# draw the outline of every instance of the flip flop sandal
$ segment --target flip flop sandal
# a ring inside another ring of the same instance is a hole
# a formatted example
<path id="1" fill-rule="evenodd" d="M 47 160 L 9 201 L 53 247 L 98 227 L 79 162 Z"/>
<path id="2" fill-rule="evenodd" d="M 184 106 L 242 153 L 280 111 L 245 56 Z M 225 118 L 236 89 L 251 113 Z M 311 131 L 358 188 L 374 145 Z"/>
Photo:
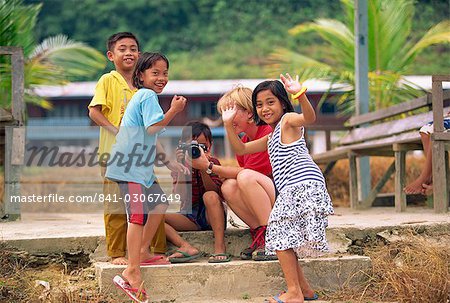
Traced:
<path id="1" fill-rule="evenodd" d="M 314 293 L 313 297 L 304 297 L 304 301 L 311 301 L 318 300 L 319 297 L 317 293 Z M 279 301 L 279 296 L 280 296 L 285 293 L 287 292 L 285 291 L 283 291 L 276 296 L 278 299 Z M 270 301 L 266 299 L 265 302 L 269 302 Z M 272 298 L 276 300 L 276 298 L 274 297 Z"/>
<path id="2" fill-rule="evenodd" d="M 175 257 L 169 258 L 169 261 L 172 263 L 186 263 L 196 259 L 202 256 L 203 255 L 202 252 L 197 253 L 199 254 L 191 255 L 186 252 L 178 250 L 175 251 L 179 253 L 184 256 L 182 257 Z"/>
<path id="3" fill-rule="evenodd" d="M 255 261 L 269 261 L 278 260 L 277 256 L 275 255 L 269 255 L 265 253 L 265 248 L 257 248 L 252 254 L 252 259 Z"/>
<path id="4" fill-rule="evenodd" d="M 166 261 L 164 256 L 154 256 L 150 258 L 141 262 L 140 265 L 143 266 L 160 265 L 165 265 L 172 264 L 168 261 Z"/>
<path id="5" fill-rule="evenodd" d="M 223 263 L 230 262 L 232 258 L 232 255 L 228 253 L 220 253 L 216 254 L 211 254 L 209 260 L 208 258 L 208 263 Z M 220 257 L 218 256 L 223 256 L 227 258 L 221 259 L 217 259 L 214 257 Z"/>
<path id="6" fill-rule="evenodd" d="M 304 297 L 304 300 L 307 301 L 311 301 L 318 300 L 319 297 L 317 293 L 314 293 L 313 297 Z"/>
<path id="7" fill-rule="evenodd" d="M 149 301 L 146 291 L 142 288 L 136 289 L 138 288 L 132 288 L 130 284 L 119 275 L 117 275 L 113 278 L 113 282 L 117 288 L 121 289 L 127 296 L 135 302 L 138 303 L 148 303 Z"/>
<path id="8" fill-rule="evenodd" d="M 271 298 L 275 300 L 275 302 L 280 303 L 285 303 L 283 300 L 282 302 L 280 298 L 277 294 L 277 296 L 274 296 Z"/>

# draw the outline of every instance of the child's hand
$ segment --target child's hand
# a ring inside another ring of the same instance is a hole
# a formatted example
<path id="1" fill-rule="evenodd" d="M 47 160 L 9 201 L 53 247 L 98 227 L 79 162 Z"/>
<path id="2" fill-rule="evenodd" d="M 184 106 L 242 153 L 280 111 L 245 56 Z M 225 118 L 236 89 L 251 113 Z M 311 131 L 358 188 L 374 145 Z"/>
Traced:
<path id="1" fill-rule="evenodd" d="M 235 116 L 236 116 L 237 112 L 237 108 L 235 104 L 233 103 L 228 103 L 221 107 L 222 115 L 222 119 L 224 124 L 232 123 Z"/>
<path id="2" fill-rule="evenodd" d="M 206 170 L 208 167 L 210 163 L 210 161 L 207 156 L 204 152 L 203 149 L 200 149 L 201 154 L 199 158 L 195 159 L 191 159 L 191 164 L 193 168 L 200 170 Z"/>
<path id="3" fill-rule="evenodd" d="M 302 89 L 302 85 L 298 82 L 299 76 L 297 75 L 295 80 L 293 80 L 289 73 L 286 73 L 286 77 L 285 77 L 281 74 L 280 73 L 280 78 L 283 83 L 286 90 L 288 92 L 295 95 L 296 94 Z"/>
<path id="4" fill-rule="evenodd" d="M 170 108 L 177 113 L 182 112 L 186 104 L 187 100 L 185 97 L 175 95 L 172 100 L 171 102 L 171 106 Z"/>
<path id="5" fill-rule="evenodd" d="M 167 166 L 168 169 L 174 172 L 181 173 L 185 175 L 189 175 L 190 173 L 188 168 L 180 163 L 179 163 L 175 161 L 169 161 L 166 166 Z"/>
<path id="6" fill-rule="evenodd" d="M 177 148 L 176 151 L 176 158 L 177 162 L 182 163 L 185 157 L 185 151 L 181 149 Z"/>

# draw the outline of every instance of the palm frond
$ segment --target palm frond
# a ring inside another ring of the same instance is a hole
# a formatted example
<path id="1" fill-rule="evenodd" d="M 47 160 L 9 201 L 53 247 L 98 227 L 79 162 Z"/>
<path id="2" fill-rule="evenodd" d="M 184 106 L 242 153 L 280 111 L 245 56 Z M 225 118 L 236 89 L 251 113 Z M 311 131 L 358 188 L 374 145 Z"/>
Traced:
<path id="1" fill-rule="evenodd" d="M 404 81 L 402 74 L 424 48 L 434 44 L 450 42 L 450 21 L 443 21 L 432 28 L 415 44 L 409 40 L 414 12 L 414 0 L 370 0 L 368 9 L 369 27 L 368 37 L 369 53 L 369 85 L 370 95 L 369 106 L 371 110 L 379 109 L 423 95 L 424 91 Z M 353 113 L 355 108 L 354 83 L 354 0 L 341 0 L 346 19 L 342 22 L 328 19 L 318 19 L 314 21 L 297 25 L 288 32 L 293 35 L 299 35 L 309 32 L 315 32 L 326 42 L 330 45 L 330 51 L 334 57 L 343 63 L 326 64 L 290 50 L 282 49 L 276 49 L 270 56 L 268 61 L 267 72 L 272 75 L 276 75 L 283 71 L 295 69 L 298 74 L 302 75 L 303 80 L 310 79 L 326 80 L 333 84 L 342 83 L 350 86 L 349 90 L 341 91 L 339 97 L 332 97 L 337 104 L 340 112 L 346 114 Z"/>
<path id="2" fill-rule="evenodd" d="M 332 68 L 326 64 L 322 63 L 311 58 L 289 50 L 284 48 L 278 48 L 269 56 L 266 67 L 266 71 L 269 76 L 273 78 L 278 78 L 279 74 L 288 72 L 298 74 L 301 82 L 312 78 L 322 78 L 329 74 Z"/>
<path id="3" fill-rule="evenodd" d="M 41 8 L 42 4 L 34 5 L 23 5 L 21 0 L 0 0 L 0 45 L 5 46 L 19 46 L 23 48 L 25 57 L 31 52 L 34 45 L 34 30 L 36 23 L 37 17 Z"/>
<path id="4" fill-rule="evenodd" d="M 314 32 L 321 36 L 323 40 L 330 44 L 333 51 L 338 59 L 339 58 L 338 62 L 345 68 L 351 68 L 354 64 L 354 35 L 346 25 L 339 21 L 331 19 L 318 19 L 313 22 L 298 25 L 288 31 L 289 33 L 294 36 L 309 32 Z"/>
<path id="5" fill-rule="evenodd" d="M 406 66 L 413 62 L 417 55 L 421 53 L 424 49 L 430 46 L 435 44 L 446 43 L 450 43 L 450 20 L 445 20 L 432 27 L 416 44 L 411 47 L 403 58 L 400 62 L 403 66 Z"/>
<path id="6" fill-rule="evenodd" d="M 39 62 L 42 64 L 50 66 L 56 66 L 65 72 L 66 77 L 77 76 L 88 76 L 94 74 L 99 70 L 104 68 L 106 64 L 106 60 L 102 54 L 96 50 L 87 46 L 83 43 L 79 42 L 75 42 L 62 35 L 58 35 L 46 39 L 40 44 L 36 46 L 29 59 L 33 62 Z"/>
<path id="7" fill-rule="evenodd" d="M 46 100 L 43 98 L 34 93 L 32 90 L 27 90 L 25 93 L 24 97 L 27 101 L 29 103 L 43 108 L 49 110 L 53 109 L 53 105 L 50 101 Z"/>
<path id="8" fill-rule="evenodd" d="M 411 31 L 412 19 L 414 12 L 414 5 L 413 0 L 392 1 L 388 0 L 380 0 L 376 1 L 369 1 L 369 42 L 369 46 L 370 70 L 393 70 L 391 62 L 396 62 L 397 58 L 405 54 L 405 46 Z"/>

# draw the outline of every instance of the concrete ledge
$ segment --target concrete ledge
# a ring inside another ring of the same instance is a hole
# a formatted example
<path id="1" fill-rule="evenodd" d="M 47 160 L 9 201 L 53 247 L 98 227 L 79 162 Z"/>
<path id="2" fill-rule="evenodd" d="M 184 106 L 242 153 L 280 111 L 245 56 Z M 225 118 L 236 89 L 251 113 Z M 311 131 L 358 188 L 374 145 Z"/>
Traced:
<path id="1" fill-rule="evenodd" d="M 107 261 L 105 240 L 103 236 L 87 236 L 83 237 L 63 237 L 41 238 L 31 237 L 27 239 L 23 239 L 15 240 L 11 239 L 0 241 L 3 244 L 35 255 L 65 253 L 80 253 L 91 254 L 92 261 Z M 372 239 L 376 238 L 377 234 L 384 231 L 396 231 L 401 232 L 408 229 L 414 229 L 418 234 L 425 233 L 431 235 L 445 233 L 450 233 L 450 215 L 449 218 L 449 223 L 428 223 L 416 220 L 394 226 L 361 227 L 351 226 L 355 224 L 347 224 L 350 226 L 333 227 L 327 229 L 327 237 L 332 253 L 348 253 L 352 243 L 358 241 L 363 242 L 367 239 Z M 239 229 L 231 228 L 226 230 L 225 237 L 228 252 L 235 256 L 239 256 L 241 250 L 249 246 L 251 242 L 251 238 L 248 229 Z M 213 235 L 211 231 L 199 231 L 197 232 L 187 232 L 181 233 L 182 237 L 202 251 L 209 253 L 213 253 Z"/>
<path id="2" fill-rule="evenodd" d="M 182 302 L 189 298 L 193 298 L 197 300 L 220 299 L 238 300 L 247 297 L 262 297 L 276 294 L 286 288 L 280 266 L 278 261 L 260 262 L 239 260 L 221 264 L 210 264 L 204 260 L 200 262 L 182 264 L 141 267 L 143 278 L 146 282 L 147 289 L 151 295 L 152 301 L 171 300 Z M 372 271 L 370 258 L 358 256 L 335 257 L 299 260 L 311 284 L 317 289 L 337 289 L 345 285 L 351 285 L 365 281 L 367 275 L 363 273 Z M 96 263 L 95 268 L 101 291 L 114 294 L 122 298 L 122 293 L 113 286 L 112 278 L 123 271 L 124 266 L 114 266 L 108 263 Z"/>
<path id="3" fill-rule="evenodd" d="M 70 237 L 27 239 L 14 240 L 0 241 L 10 247 L 27 252 L 33 255 L 46 255 L 64 253 L 70 253 L 72 254 L 77 253 L 90 254 L 95 251 L 99 244 L 100 237 L 93 236 L 91 237 Z"/>

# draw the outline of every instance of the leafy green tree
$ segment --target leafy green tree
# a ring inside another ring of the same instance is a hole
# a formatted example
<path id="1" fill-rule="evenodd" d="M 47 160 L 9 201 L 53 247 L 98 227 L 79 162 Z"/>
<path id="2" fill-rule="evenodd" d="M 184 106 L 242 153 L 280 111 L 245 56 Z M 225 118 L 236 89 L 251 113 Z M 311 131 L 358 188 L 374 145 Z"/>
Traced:
<path id="1" fill-rule="evenodd" d="M 41 5 L 24 5 L 21 0 L 0 0 L 0 46 L 19 46 L 23 48 L 25 60 L 24 76 L 25 96 L 25 101 L 33 103 L 46 108 L 50 108 L 52 104 L 33 93 L 33 88 L 37 85 L 49 84 L 53 85 L 64 84 L 74 77 L 78 79 L 93 75 L 99 70 L 103 69 L 106 64 L 106 58 L 98 51 L 82 43 L 69 40 L 66 36 L 60 35 L 48 38 L 38 45 L 35 44 L 34 35 L 34 30 Z M 1 96 L 0 105 L 5 108 L 9 108 L 11 104 L 11 66 L 9 60 L 3 56 L 0 60 L 0 90 Z"/>
<path id="2" fill-rule="evenodd" d="M 414 0 L 370 0 L 368 14 L 368 40 L 370 105 L 371 110 L 378 109 L 416 97 L 422 93 L 402 78 L 417 56 L 426 48 L 432 45 L 450 42 L 450 20 L 445 20 L 433 26 L 417 41 L 410 38 L 414 13 Z M 341 0 L 345 13 L 345 17 L 343 22 L 333 19 L 320 19 L 298 25 L 289 30 L 290 35 L 297 37 L 310 32 L 317 33 L 329 46 L 326 58 L 316 60 L 309 56 L 284 48 L 277 48 L 269 57 L 268 72 L 273 75 L 282 71 L 294 71 L 299 74 L 302 80 L 316 78 L 330 81 L 333 83 L 350 84 L 349 91 L 339 98 L 338 103 L 343 113 L 352 113 L 354 109 L 354 92 L 355 74 L 354 53 L 355 49 L 354 26 L 354 0 Z"/>

